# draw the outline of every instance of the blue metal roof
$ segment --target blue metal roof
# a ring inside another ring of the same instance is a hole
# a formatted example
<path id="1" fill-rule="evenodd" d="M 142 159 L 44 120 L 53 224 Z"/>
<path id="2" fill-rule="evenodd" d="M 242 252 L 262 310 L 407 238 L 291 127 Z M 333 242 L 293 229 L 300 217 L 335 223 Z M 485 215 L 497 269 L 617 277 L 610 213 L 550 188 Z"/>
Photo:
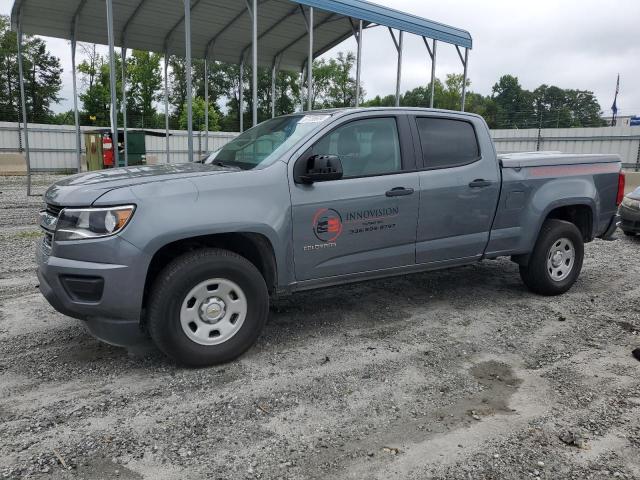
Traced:
<path id="1" fill-rule="evenodd" d="M 472 48 L 472 37 L 468 31 L 449 26 L 413 15 L 362 0 L 291 0 L 297 3 L 350 17 L 355 19 L 377 24 L 422 36 L 466 48 Z"/>

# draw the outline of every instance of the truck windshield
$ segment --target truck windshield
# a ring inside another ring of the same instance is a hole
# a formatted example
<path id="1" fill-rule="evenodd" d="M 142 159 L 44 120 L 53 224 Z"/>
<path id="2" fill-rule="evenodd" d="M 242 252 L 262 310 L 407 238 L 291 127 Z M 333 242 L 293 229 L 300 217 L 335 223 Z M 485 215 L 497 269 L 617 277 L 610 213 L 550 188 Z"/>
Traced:
<path id="1" fill-rule="evenodd" d="M 312 114 L 308 115 L 294 115 L 277 118 L 266 121 L 240 135 L 207 158 L 203 163 L 235 167 L 247 170 L 266 167 L 274 162 L 285 152 L 298 141 L 329 119 L 331 115 L 319 114 Z"/>

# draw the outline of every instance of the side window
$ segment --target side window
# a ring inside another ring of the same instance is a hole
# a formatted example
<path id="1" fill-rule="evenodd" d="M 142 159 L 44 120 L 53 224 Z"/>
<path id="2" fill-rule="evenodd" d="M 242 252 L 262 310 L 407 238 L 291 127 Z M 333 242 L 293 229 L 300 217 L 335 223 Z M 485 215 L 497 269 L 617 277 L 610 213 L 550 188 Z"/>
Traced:
<path id="1" fill-rule="evenodd" d="M 417 118 L 417 123 L 422 149 L 425 168 L 445 168 L 474 162 L 480 157 L 479 148 L 474 128 L 469 122 L 463 121 L 439 118 Z"/>
<path id="2" fill-rule="evenodd" d="M 398 130 L 395 117 L 359 120 L 343 125 L 327 135 L 314 145 L 312 154 L 329 155 L 336 155 L 340 157 L 343 167 L 345 177 L 353 177 L 384 174 L 402 171 Z"/>

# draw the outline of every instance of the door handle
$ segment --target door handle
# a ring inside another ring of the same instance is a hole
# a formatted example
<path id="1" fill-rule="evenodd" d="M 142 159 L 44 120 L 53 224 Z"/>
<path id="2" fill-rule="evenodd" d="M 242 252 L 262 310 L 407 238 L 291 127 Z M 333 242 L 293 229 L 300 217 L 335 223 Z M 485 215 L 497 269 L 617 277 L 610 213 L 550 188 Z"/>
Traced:
<path id="1" fill-rule="evenodd" d="M 483 188 L 488 187 L 492 185 L 492 182 L 487 180 L 481 179 L 477 179 L 469 183 L 469 187 L 474 188 Z"/>
<path id="2" fill-rule="evenodd" d="M 386 196 L 389 197 L 395 197 L 412 195 L 414 192 L 414 188 L 396 187 L 386 192 Z"/>

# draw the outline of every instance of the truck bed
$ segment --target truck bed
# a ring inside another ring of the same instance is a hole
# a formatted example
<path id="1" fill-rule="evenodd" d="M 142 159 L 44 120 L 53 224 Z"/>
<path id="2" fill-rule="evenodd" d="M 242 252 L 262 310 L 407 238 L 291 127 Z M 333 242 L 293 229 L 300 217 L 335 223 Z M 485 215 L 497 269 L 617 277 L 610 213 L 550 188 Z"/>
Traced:
<path id="1" fill-rule="evenodd" d="M 618 155 L 608 154 L 570 154 L 552 151 L 542 151 L 540 152 L 527 152 L 500 154 L 498 158 L 503 168 L 520 168 L 565 165 L 592 164 L 609 163 L 619 163 L 621 160 Z"/>
<path id="2" fill-rule="evenodd" d="M 543 221 L 550 215 L 554 218 L 571 218 L 587 211 L 589 220 L 585 226 L 585 242 L 606 233 L 617 210 L 616 200 L 621 160 L 618 155 L 600 154 L 564 154 L 560 152 L 524 152 L 498 155 L 502 179 L 502 187 L 497 211 L 486 255 L 490 259 L 497 256 L 526 254 L 532 251 Z"/>

